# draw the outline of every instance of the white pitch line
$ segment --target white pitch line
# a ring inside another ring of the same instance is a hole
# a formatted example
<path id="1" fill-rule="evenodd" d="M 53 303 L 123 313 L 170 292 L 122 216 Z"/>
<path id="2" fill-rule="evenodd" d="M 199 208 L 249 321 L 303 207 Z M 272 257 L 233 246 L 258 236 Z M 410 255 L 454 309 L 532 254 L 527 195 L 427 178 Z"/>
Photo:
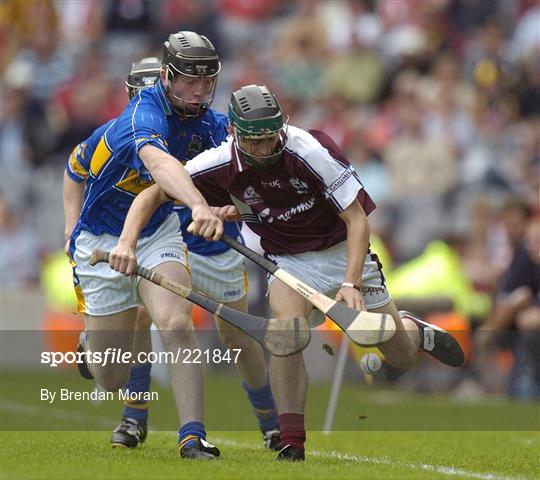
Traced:
<path id="1" fill-rule="evenodd" d="M 308 455 L 312 455 L 318 457 L 329 457 L 351 462 L 364 463 L 379 465 L 387 465 L 396 466 L 410 470 L 422 470 L 452 476 L 457 476 L 482 480 L 524 480 L 524 477 L 514 477 L 502 476 L 494 474 L 473 472 L 453 467 L 432 465 L 428 464 L 417 464 L 398 461 L 394 461 L 388 457 L 370 457 L 338 452 L 334 451 L 330 452 L 308 450 Z M 233 447 L 252 449 L 257 449 L 251 444 L 243 443 L 227 439 L 213 437 L 216 442 Z"/>
<path id="2" fill-rule="evenodd" d="M 110 426 L 117 422 L 117 419 L 110 419 L 101 415 L 90 415 L 86 412 L 79 412 L 52 407 L 50 408 L 42 406 L 33 405 L 2 399 L 0 402 L 0 406 L 4 411 L 29 416 L 42 416 L 55 419 L 69 420 L 70 422 L 79 423 L 87 423 L 89 419 L 92 423 L 97 423 L 104 426 Z"/>
<path id="3" fill-rule="evenodd" d="M 320 457 L 329 457 L 351 462 L 397 466 L 411 470 L 421 470 L 433 472 L 451 476 L 457 476 L 482 480 L 525 480 L 524 477 L 510 477 L 487 473 L 478 473 L 452 467 L 423 464 L 406 463 L 399 461 L 394 461 L 388 457 L 370 457 L 338 452 L 334 451 L 328 452 L 313 450 L 308 450 L 309 455 Z M 48 417 L 57 418 L 55 413 L 65 418 L 77 422 L 81 422 L 81 415 L 76 412 L 54 408 L 54 409 L 5 400 L 1 400 L 0 404 L 3 410 L 33 416 L 39 416 L 43 415 Z M 233 447 L 255 450 L 261 450 L 252 444 L 239 442 L 225 438 L 213 437 L 216 442 Z M 92 415 L 92 420 L 103 425 L 110 425 L 116 421 L 100 415 Z M 177 432 L 168 432 L 176 436 Z M 88 419 L 88 413 L 83 415 Z"/>

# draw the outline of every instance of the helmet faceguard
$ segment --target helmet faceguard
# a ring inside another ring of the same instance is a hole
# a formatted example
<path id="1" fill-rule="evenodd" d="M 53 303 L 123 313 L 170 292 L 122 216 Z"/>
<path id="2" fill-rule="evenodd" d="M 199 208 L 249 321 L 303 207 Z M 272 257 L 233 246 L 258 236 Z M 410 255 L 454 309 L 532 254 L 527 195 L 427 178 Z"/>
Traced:
<path id="1" fill-rule="evenodd" d="M 127 92 L 130 100 L 141 90 L 153 86 L 157 81 L 159 79 L 161 67 L 161 63 L 159 59 L 155 57 L 147 57 L 133 63 L 125 83 Z"/>
<path id="2" fill-rule="evenodd" d="M 249 85 L 241 88 L 232 94 L 228 110 L 230 124 L 233 130 L 237 150 L 247 165 L 259 169 L 266 169 L 279 161 L 286 145 L 287 118 L 284 122 L 281 108 L 274 94 L 270 92 L 268 88 L 264 86 Z"/>
<path id="3" fill-rule="evenodd" d="M 165 89 L 176 113 L 183 118 L 195 118 L 203 115 L 212 103 L 214 99 L 217 80 L 221 67 L 216 50 L 212 44 L 206 37 L 190 31 L 183 31 L 170 35 L 168 40 L 164 42 L 162 64 L 166 74 Z M 175 83 L 180 79 L 188 85 L 198 81 L 203 83 L 202 89 L 203 97 L 199 99 L 185 98 L 182 92 L 178 93 L 175 89 Z"/>

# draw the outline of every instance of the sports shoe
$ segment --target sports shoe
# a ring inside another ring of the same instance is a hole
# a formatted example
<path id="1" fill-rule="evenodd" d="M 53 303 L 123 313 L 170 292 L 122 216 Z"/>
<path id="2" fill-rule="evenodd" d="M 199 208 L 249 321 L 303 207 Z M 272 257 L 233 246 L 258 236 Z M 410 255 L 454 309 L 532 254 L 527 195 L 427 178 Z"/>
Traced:
<path id="1" fill-rule="evenodd" d="M 276 460 L 281 461 L 290 461 L 294 462 L 299 461 L 305 461 L 305 456 L 304 452 L 295 447 L 291 445 L 287 445 L 281 449 L 277 455 Z"/>
<path id="2" fill-rule="evenodd" d="M 280 451 L 280 434 L 279 430 L 270 430 L 263 433 L 263 437 L 264 447 L 270 450 L 276 451 Z"/>
<path id="3" fill-rule="evenodd" d="M 93 380 L 94 378 L 93 374 L 90 371 L 86 362 L 86 355 L 81 355 L 81 362 L 77 362 L 77 365 L 80 375 L 84 378 L 88 380 Z M 84 353 L 88 351 L 88 341 L 87 332 L 84 330 L 80 332 L 79 338 L 79 342 L 76 351 L 79 353 Z"/>
<path id="4" fill-rule="evenodd" d="M 455 338 L 449 333 L 439 327 L 421 320 L 410 312 L 406 311 L 399 311 L 400 317 L 405 317 L 410 319 L 418 326 L 420 334 L 420 350 L 427 352 L 433 357 L 442 363 L 454 367 L 460 367 L 464 362 L 465 358 L 463 350 Z"/>
<path id="5" fill-rule="evenodd" d="M 192 440 L 188 442 L 180 448 L 180 454 L 181 458 L 197 459 L 202 460 L 208 460 L 217 459 L 220 455 L 219 449 L 208 442 L 202 439 L 197 437 L 196 440 Z"/>
<path id="6" fill-rule="evenodd" d="M 148 433 L 147 422 L 140 421 L 130 418 L 126 418 L 124 417 L 121 422 L 112 433 L 111 442 L 111 447 L 117 447 L 134 448 L 145 441 Z"/>

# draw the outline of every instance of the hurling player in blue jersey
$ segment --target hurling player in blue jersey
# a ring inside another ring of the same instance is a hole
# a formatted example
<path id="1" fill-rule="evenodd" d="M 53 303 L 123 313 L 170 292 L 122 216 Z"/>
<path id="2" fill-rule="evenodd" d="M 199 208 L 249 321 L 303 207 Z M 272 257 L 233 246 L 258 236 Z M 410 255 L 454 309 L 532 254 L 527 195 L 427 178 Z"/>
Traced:
<path id="1" fill-rule="evenodd" d="M 193 288 L 235 308 L 247 311 L 247 281 L 242 258 L 239 254 L 220 244 L 207 242 L 184 231 L 191 221 L 190 209 L 180 207 L 179 215 L 181 220 L 184 238 L 189 248 Z M 276 407 L 268 381 L 261 347 L 246 335 L 220 319 L 215 318 L 220 335 L 227 347 L 242 349 L 238 364 L 238 368 L 244 380 L 243 386 L 251 403 L 263 434 L 265 446 L 275 449 L 279 446 L 279 437 Z M 64 198 L 66 218 L 66 236 L 70 234 L 80 209 L 84 182 L 90 168 L 90 161 L 102 135 L 111 125 L 111 121 L 94 132 L 92 137 L 75 148 L 67 167 L 64 185 Z M 175 154 L 177 158 L 188 160 L 210 146 L 215 146 L 226 138 L 226 117 L 202 108 L 199 112 L 204 124 L 210 126 L 208 119 L 210 112 L 218 123 L 222 120 L 222 132 L 217 127 L 205 136 L 198 123 L 194 125 L 194 134 L 190 129 L 192 122 L 186 121 L 180 136 L 181 152 Z M 112 446 L 134 447 L 145 440 L 147 432 L 147 402 L 142 398 L 136 402 L 126 401 L 122 422 L 114 431 L 111 441 Z M 133 66 L 126 84 L 131 99 L 135 89 L 144 88 L 156 81 L 161 66 L 158 59 L 152 58 L 136 62 Z M 126 389 L 131 392 L 145 393 L 149 391 L 151 364 L 145 363 L 132 367 Z M 148 331 L 151 321 L 145 310 L 141 309 L 137 320 L 136 351 L 147 351 L 152 348 Z M 234 222 L 227 222 L 224 227 L 228 234 L 235 237 L 239 235 L 239 225 Z M 198 118 L 193 113 L 186 111 L 184 104 L 181 111 L 174 112 L 184 118 Z M 169 44 L 165 43 L 164 60 L 168 57 L 172 43 L 169 37 Z M 92 374 L 86 369 L 87 378 L 92 378 Z"/>
<path id="2" fill-rule="evenodd" d="M 222 222 L 214 215 L 178 160 L 182 158 L 182 134 L 188 122 L 194 133 L 200 134 L 204 149 L 215 145 L 212 136 L 222 128 L 215 113 L 207 109 L 213 99 L 220 64 L 212 44 L 205 38 L 193 32 L 181 32 L 170 36 L 165 45 L 169 55 L 163 60 L 166 65 L 155 88 L 142 90 L 102 135 L 91 158 L 81 213 L 71 236 L 70 249 L 79 309 L 84 314 L 89 350 L 93 352 L 130 352 L 136 361 L 138 352 L 133 352 L 134 333 L 138 307 L 144 304 L 160 331 L 165 350 L 175 353 L 181 349 L 193 350 L 196 346 L 191 320 L 191 303 L 146 281 L 133 282 L 105 265 L 89 266 L 89 256 L 95 248 L 109 250 L 117 244 L 128 209 L 136 195 L 155 182 L 167 192 L 171 199 L 179 200 L 191 209 L 197 232 L 207 239 L 217 239 L 223 232 Z M 207 442 L 203 418 L 203 376 L 201 364 L 174 363 L 170 365 L 171 382 L 181 426 L 179 431 L 180 455 L 184 458 L 211 459 L 219 456 L 219 450 Z M 136 245 L 129 246 L 145 265 L 182 284 L 190 284 L 185 245 L 179 231 L 179 219 L 170 201 L 156 212 Z M 90 372 L 105 389 L 113 391 L 123 387 L 127 382 L 132 361 L 89 363 Z"/>

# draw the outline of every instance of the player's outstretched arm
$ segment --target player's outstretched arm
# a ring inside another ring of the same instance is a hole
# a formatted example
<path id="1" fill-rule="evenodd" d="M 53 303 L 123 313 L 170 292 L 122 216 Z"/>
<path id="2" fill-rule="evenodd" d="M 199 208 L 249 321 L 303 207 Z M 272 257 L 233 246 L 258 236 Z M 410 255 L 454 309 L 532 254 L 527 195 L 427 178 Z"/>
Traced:
<path id="1" fill-rule="evenodd" d="M 193 183 L 190 176 L 178 160 L 158 148 L 151 145 L 144 145 L 139 151 L 139 155 L 145 166 L 150 172 L 155 181 L 170 198 L 179 200 L 191 209 L 194 226 L 194 233 L 207 239 L 217 241 L 223 233 L 223 223 L 210 209 L 205 199 Z"/>
<path id="2" fill-rule="evenodd" d="M 67 171 L 64 171 L 63 186 L 63 203 L 65 223 L 65 231 L 64 235 L 65 239 L 65 252 L 69 257 L 69 241 L 74 228 L 76 224 L 81 211 L 83 200 L 83 196 L 86 182 L 84 181 L 79 183 L 72 180 L 67 173 Z"/>
<path id="3" fill-rule="evenodd" d="M 343 282 L 347 286 L 343 286 L 338 292 L 336 296 L 336 301 L 345 301 L 349 307 L 359 310 L 364 310 L 365 308 L 361 292 L 361 280 L 364 263 L 369 243 L 369 225 L 364 210 L 356 199 L 340 214 L 341 219 L 346 223 L 347 229 L 347 267 Z"/>
<path id="4" fill-rule="evenodd" d="M 130 276 L 135 273 L 136 263 L 136 245 L 142 230 L 149 221 L 153 214 L 161 204 L 171 200 L 156 183 L 139 194 L 133 202 L 129 210 L 120 236 L 117 244 L 111 251 L 109 257 L 109 265 L 115 270 Z"/>

